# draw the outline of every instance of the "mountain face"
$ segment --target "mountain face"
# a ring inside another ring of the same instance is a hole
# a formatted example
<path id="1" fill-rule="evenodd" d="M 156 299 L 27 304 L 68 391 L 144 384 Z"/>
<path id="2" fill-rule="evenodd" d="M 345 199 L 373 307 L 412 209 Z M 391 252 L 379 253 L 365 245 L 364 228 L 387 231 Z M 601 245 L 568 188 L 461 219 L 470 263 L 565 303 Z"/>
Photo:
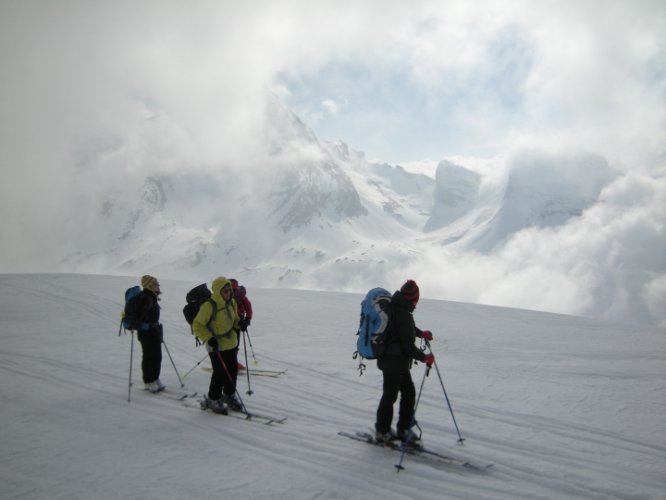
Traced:
<path id="1" fill-rule="evenodd" d="M 601 190 L 612 181 L 614 176 L 605 159 L 599 156 L 586 153 L 560 155 L 556 156 L 530 151 L 510 160 L 508 167 L 508 176 L 500 202 L 492 218 L 472 241 L 471 246 L 477 251 L 488 252 L 507 240 L 512 235 L 526 228 L 554 228 L 565 224 L 572 218 L 581 216 L 584 210 L 598 202 Z"/>
<path id="2" fill-rule="evenodd" d="M 558 157 L 534 153 L 525 154 L 511 161 L 504 181 L 489 184 L 482 173 L 450 161 L 440 162 L 433 177 L 412 173 L 399 166 L 369 162 L 361 153 L 351 151 L 344 143 L 322 143 L 298 117 L 273 103 L 271 111 L 284 134 L 271 133 L 269 152 L 264 161 L 249 167 L 223 166 L 212 172 L 194 169 L 147 176 L 108 190 L 95 209 L 101 219 L 86 228 L 91 243 L 66 258 L 67 267 L 74 270 L 89 269 L 94 262 L 123 273 L 159 272 L 180 277 L 195 274 L 203 277 L 224 267 L 232 274 L 246 273 L 257 284 L 268 286 L 282 283 L 287 275 L 290 286 L 298 286 L 302 280 L 324 286 L 316 281 L 317 272 L 328 277 L 338 268 L 362 273 L 367 262 L 409 262 L 409 254 L 419 255 L 421 245 L 456 245 L 459 249 L 488 252 L 525 227 L 555 227 L 578 215 L 596 201 L 602 188 L 613 178 L 604 159 L 593 155 Z M 344 286 L 343 279 L 336 277 L 335 286 Z"/>
<path id="3" fill-rule="evenodd" d="M 481 185 L 481 175 L 449 161 L 441 161 L 437 167 L 435 181 L 435 189 L 433 195 L 433 209 L 431 215 L 425 225 L 424 230 L 428 233 L 448 226 L 468 213 L 478 205 L 478 198 Z"/>
<path id="4" fill-rule="evenodd" d="M 328 220 L 332 223 L 367 215 L 368 213 L 362 203 L 359 195 L 350 179 L 338 164 L 331 160 L 327 160 L 322 163 L 306 163 L 294 166 L 289 166 L 285 171 L 282 179 L 273 194 L 275 202 L 275 210 L 279 217 L 278 223 L 284 232 L 294 231 L 311 223 L 315 218 Z"/>
<path id="5" fill-rule="evenodd" d="M 412 172 L 400 166 L 368 161 L 362 153 L 350 150 L 346 144 L 320 141 L 299 118 L 274 100 L 267 108 L 273 128 L 262 133 L 266 147 L 243 166 L 232 162 L 204 166 L 182 161 L 178 168 L 158 169 L 147 175 L 124 169 L 122 182 L 113 182 L 97 196 L 81 195 L 69 224 L 77 230 L 74 248 L 63 261 L 65 271 L 108 272 L 140 275 L 148 272 L 167 277 L 204 281 L 221 274 L 237 277 L 250 286 L 272 287 L 280 286 L 359 291 L 374 285 L 403 280 L 405 272 L 416 269 L 425 254 L 438 255 L 446 249 L 488 255 L 501 249 L 514 235 L 527 228 L 557 228 L 574 220 L 599 201 L 600 192 L 615 178 L 604 158 L 584 153 L 557 155 L 523 150 L 505 163 L 501 174 L 492 169 L 450 160 L 441 161 L 433 175 Z M 90 185 L 107 167 L 101 158 L 119 158 L 132 165 L 137 161 L 122 156 L 128 148 L 109 140 L 117 149 L 102 151 L 96 156 L 86 153 L 94 168 L 82 185 Z"/>

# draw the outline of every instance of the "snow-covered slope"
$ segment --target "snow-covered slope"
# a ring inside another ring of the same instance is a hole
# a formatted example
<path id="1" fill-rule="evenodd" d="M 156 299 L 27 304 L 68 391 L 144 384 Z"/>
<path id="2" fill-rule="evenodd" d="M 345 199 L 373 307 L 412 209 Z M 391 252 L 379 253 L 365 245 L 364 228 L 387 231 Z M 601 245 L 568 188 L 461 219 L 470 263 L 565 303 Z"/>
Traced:
<path id="1" fill-rule="evenodd" d="M 1 398 L 0 473 L 4 498 L 77 499 L 285 498 L 479 499 L 554 498 L 664 498 L 666 461 L 665 389 L 666 339 L 663 329 L 619 326 L 575 317 L 423 299 L 415 312 L 417 324 L 434 330 L 433 348 L 465 445 L 456 445 L 457 435 L 435 372 L 425 379 L 423 365 L 411 370 L 417 386 L 425 380 L 417 415 L 427 447 L 457 456 L 495 464 L 485 475 L 407 457 L 404 471 L 396 473 L 397 453 L 338 437 L 339 430 L 366 430 L 373 422 L 382 380 L 372 361 L 361 378 L 352 357 L 360 298 L 357 294 L 250 288 L 256 317 L 249 331 L 259 368 L 288 369 L 281 378 L 251 377 L 249 396 L 247 378 L 239 376 L 239 389 L 249 409 L 289 417 L 285 424 L 271 426 L 200 412 L 166 397 L 140 391 L 139 349 L 134 340 L 132 401 L 127 404 L 131 337 L 117 334 L 123 292 L 135 279 L 92 275 L 0 275 Z M 162 315 L 167 346 L 181 377 L 188 373 L 183 390 L 165 352 L 162 377 L 171 391 L 206 392 L 209 377 L 201 348 L 197 349 L 180 312 L 186 290 L 197 283 L 163 279 Z"/>

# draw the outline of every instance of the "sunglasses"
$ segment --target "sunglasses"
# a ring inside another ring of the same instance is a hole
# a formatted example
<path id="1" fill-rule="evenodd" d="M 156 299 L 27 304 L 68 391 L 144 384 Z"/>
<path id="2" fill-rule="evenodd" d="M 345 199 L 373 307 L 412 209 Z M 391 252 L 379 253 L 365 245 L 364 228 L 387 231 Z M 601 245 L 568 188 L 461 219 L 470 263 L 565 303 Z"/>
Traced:
<path id="1" fill-rule="evenodd" d="M 230 285 L 226 285 L 222 288 L 221 293 L 231 293 L 232 291 L 231 287 Z"/>

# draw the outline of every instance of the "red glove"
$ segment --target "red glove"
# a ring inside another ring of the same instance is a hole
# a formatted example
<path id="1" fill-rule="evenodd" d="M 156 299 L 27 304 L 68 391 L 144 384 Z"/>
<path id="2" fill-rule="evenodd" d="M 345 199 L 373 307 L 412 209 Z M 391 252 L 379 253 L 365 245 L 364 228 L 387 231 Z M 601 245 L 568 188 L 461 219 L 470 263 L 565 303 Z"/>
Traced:
<path id="1" fill-rule="evenodd" d="M 423 361 L 426 365 L 430 367 L 434 362 L 435 360 L 435 358 L 433 354 L 426 354 Z"/>
<path id="2" fill-rule="evenodd" d="M 433 336 L 431 331 L 427 330 L 421 332 L 421 338 L 427 341 L 431 341 L 433 340 Z"/>

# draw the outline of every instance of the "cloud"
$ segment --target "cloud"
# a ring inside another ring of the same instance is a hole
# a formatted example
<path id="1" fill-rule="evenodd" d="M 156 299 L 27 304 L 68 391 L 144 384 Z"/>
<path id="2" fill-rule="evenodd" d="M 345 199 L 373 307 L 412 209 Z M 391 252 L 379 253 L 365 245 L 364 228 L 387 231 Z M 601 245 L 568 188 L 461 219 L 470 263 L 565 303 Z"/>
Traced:
<path id="1" fill-rule="evenodd" d="M 518 232 L 496 252 L 488 254 L 455 251 L 446 246 L 441 251 L 430 249 L 424 252 L 423 262 L 412 266 L 407 274 L 417 276 L 432 296 L 457 300 L 597 317 L 617 321 L 638 321 L 650 324 L 664 325 L 666 317 L 663 306 L 666 301 L 666 258 L 663 251 L 666 246 L 666 178 L 631 172 L 617 178 L 603 190 L 597 203 L 564 225 L 553 228 L 532 227 Z"/>
<path id="2" fill-rule="evenodd" d="M 366 138 L 368 155 L 392 162 L 458 154 L 493 156 L 519 146 L 547 147 L 586 147 L 607 156 L 612 163 L 643 161 L 663 148 L 665 110 L 664 101 L 664 7 L 657 2 L 614 3 L 612 9 L 602 2 L 571 2 L 561 9 L 550 3 L 510 1 L 468 4 L 416 2 L 405 12 L 390 4 L 381 11 L 387 22 L 365 19 L 363 10 L 343 12 L 346 19 L 366 28 L 364 33 L 350 31 L 334 52 L 321 51 L 319 59 L 309 59 L 307 65 L 291 63 L 284 79 L 292 90 L 289 102 L 305 116 L 319 108 L 321 97 L 334 95 L 336 100 L 352 103 L 341 113 L 316 124 L 317 133 L 329 138 L 345 137 L 344 130 L 351 130 L 353 137 Z M 331 13 L 332 27 L 344 15 Z M 320 40 L 327 35 L 326 27 L 312 39 Z M 297 49 L 289 57 L 295 61 L 301 55 Z M 374 134 L 380 129 L 383 139 Z M 331 48 L 323 42 L 319 48 Z"/>
<path id="3" fill-rule="evenodd" d="M 23 143 L 48 135 L 63 154 L 85 139 L 86 131 L 132 138 L 146 116 L 161 116 L 175 124 L 196 161 L 213 163 L 221 158 L 242 159 L 244 152 L 258 147 L 254 138 L 264 125 L 265 94 L 287 81 L 290 100 L 304 118 L 319 117 L 312 123 L 320 137 L 353 141 L 354 147 L 393 163 L 460 154 L 492 156 L 519 145 L 550 146 L 555 142 L 577 142 L 614 160 L 663 147 L 664 21 L 664 8 L 657 2 L 615 3 L 611 9 L 602 2 L 570 2 L 566 8 L 520 1 L 468 3 L 421 1 L 411 3 L 370 1 L 361 3 L 317 2 L 253 2 L 246 5 L 224 2 L 194 1 L 185 6 L 177 2 L 67 2 L 57 6 L 31 2 L 5 3 L 2 7 L 3 102 L 14 117 L 11 128 Z"/>
<path id="4" fill-rule="evenodd" d="M 324 99 L 321 104 L 322 105 L 322 109 L 328 114 L 337 114 L 338 110 L 338 107 L 335 101 L 331 99 Z"/>
<path id="5" fill-rule="evenodd" d="M 538 19 L 535 11 L 527 10 L 526 19 L 536 52 L 531 70 L 523 84 L 526 119 L 524 129 L 518 132 L 526 139 L 547 144 L 544 140 L 549 134 L 560 144 L 585 144 L 588 148 L 601 152 L 612 160 L 635 161 L 655 152 L 655 143 L 663 144 L 664 103 L 663 92 L 664 61 L 662 57 L 666 11 L 663 6 L 653 2 L 615 3 L 612 8 L 596 9 L 602 5 L 595 2 L 586 2 L 572 8 L 550 10 Z"/>

